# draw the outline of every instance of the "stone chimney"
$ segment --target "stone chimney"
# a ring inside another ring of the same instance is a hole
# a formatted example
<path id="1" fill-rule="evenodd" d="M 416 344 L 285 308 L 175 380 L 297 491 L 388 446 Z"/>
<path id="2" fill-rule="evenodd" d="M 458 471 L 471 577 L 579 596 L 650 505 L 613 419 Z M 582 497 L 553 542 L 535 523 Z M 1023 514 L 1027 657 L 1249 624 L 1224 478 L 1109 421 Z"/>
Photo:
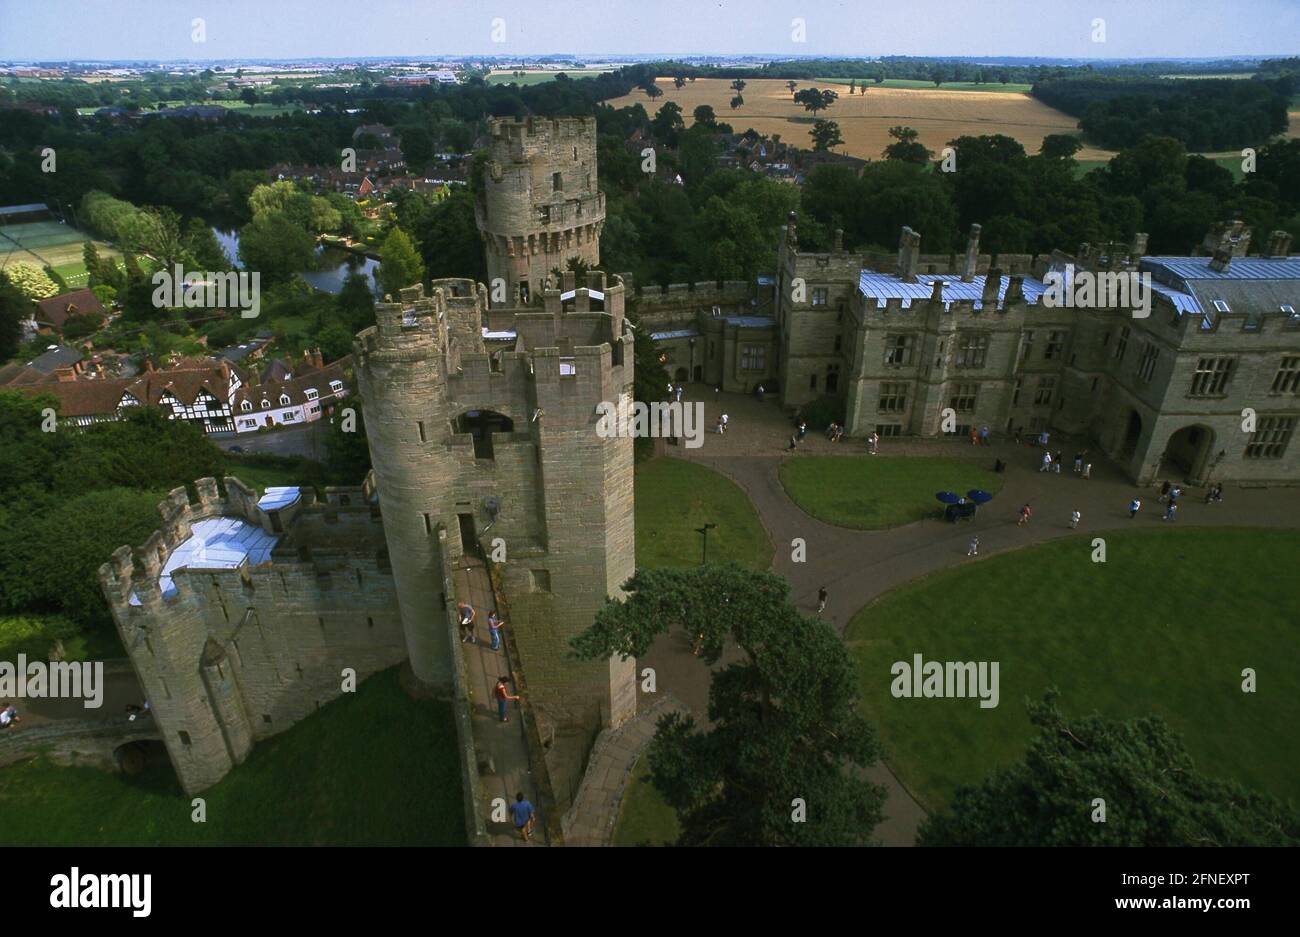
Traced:
<path id="1" fill-rule="evenodd" d="M 1002 272 L 1000 267 L 991 267 L 987 274 L 983 286 L 981 302 L 983 310 L 996 309 L 998 297 L 1000 291 Z"/>
<path id="2" fill-rule="evenodd" d="M 973 282 L 978 264 L 979 248 L 979 243 L 982 227 L 978 224 L 972 224 L 961 272 L 961 282 Z"/>
<path id="3" fill-rule="evenodd" d="M 833 241 L 833 252 L 842 252 L 843 248 L 843 229 L 838 228 L 834 230 Z"/>
<path id="4" fill-rule="evenodd" d="M 144 369 L 146 373 L 152 373 L 155 369 L 154 363 L 151 356 L 146 356 L 144 363 Z"/>
<path id="5" fill-rule="evenodd" d="M 1135 234 L 1130 246 L 1129 253 L 1131 262 L 1136 263 L 1144 257 L 1146 252 L 1149 238 L 1148 234 L 1139 232 Z"/>
<path id="6" fill-rule="evenodd" d="M 1024 279 L 1023 275 L 1010 275 L 1008 283 L 1008 287 L 1004 299 L 1004 308 L 1008 308 L 1014 304 L 1022 304 L 1024 300 L 1023 283 Z"/>
<path id="7" fill-rule="evenodd" d="M 312 362 L 317 369 L 324 367 L 322 353 L 318 345 L 317 347 L 312 350 Z"/>
<path id="8" fill-rule="evenodd" d="M 945 281 L 935 279 L 932 283 L 932 292 L 930 298 L 930 302 L 934 304 L 943 304 L 943 299 L 944 289 L 946 285 Z"/>
<path id="9" fill-rule="evenodd" d="M 1210 268 L 1216 272 L 1223 273 L 1229 269 L 1230 263 L 1233 255 L 1229 249 L 1221 248 L 1214 251 L 1209 264 Z"/>
<path id="10" fill-rule="evenodd" d="M 1241 257 L 1247 254 L 1252 232 L 1240 219 L 1225 223 L 1216 223 L 1211 226 L 1202 242 L 1201 252 L 1212 257 L 1221 251 L 1230 257 Z"/>
<path id="11" fill-rule="evenodd" d="M 919 260 L 920 244 L 920 235 L 909 227 L 904 226 L 900 233 L 897 274 L 904 282 L 913 283 L 917 282 L 916 274 Z"/>
<path id="12" fill-rule="evenodd" d="M 1275 258 L 1285 258 L 1289 256 L 1290 247 L 1292 238 L 1290 234 L 1284 230 L 1276 230 L 1271 233 L 1268 244 L 1266 257 Z"/>
<path id="13" fill-rule="evenodd" d="M 76 373 L 73 367 L 60 367 L 55 370 L 55 374 L 58 382 L 75 382 L 76 378 Z"/>

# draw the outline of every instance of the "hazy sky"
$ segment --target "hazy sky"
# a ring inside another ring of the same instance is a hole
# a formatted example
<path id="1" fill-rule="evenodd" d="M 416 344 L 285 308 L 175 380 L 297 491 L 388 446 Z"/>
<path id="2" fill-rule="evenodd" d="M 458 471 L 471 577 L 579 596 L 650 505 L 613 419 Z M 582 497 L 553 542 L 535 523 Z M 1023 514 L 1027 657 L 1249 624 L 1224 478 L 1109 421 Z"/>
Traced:
<path id="1" fill-rule="evenodd" d="M 0 59 L 190 59 L 474 55 L 703 53 L 785 55 L 1022 55 L 1099 58 L 1300 54 L 1300 0 L 739 0 L 281 0 L 0 0 Z M 193 19 L 205 20 L 207 42 L 192 41 Z M 792 41 L 793 19 L 806 22 L 806 42 Z M 1105 42 L 1093 42 L 1094 19 L 1105 21 Z M 504 42 L 492 41 L 493 19 L 504 21 Z"/>

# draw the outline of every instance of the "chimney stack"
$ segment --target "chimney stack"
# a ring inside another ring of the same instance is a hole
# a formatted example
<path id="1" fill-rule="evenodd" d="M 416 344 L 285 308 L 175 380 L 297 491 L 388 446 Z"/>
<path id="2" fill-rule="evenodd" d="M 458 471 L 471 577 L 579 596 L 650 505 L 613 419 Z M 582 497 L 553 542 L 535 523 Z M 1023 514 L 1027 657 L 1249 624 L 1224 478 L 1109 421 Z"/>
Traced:
<path id="1" fill-rule="evenodd" d="M 920 235 L 909 227 L 904 226 L 901 231 L 899 244 L 898 261 L 898 275 L 904 282 L 913 283 L 917 282 L 916 274 L 919 261 Z"/>
<path id="2" fill-rule="evenodd" d="M 1284 230 L 1276 230 L 1271 233 L 1267 250 L 1267 256 L 1271 258 L 1285 258 L 1289 256 L 1290 247 L 1292 238 L 1290 234 Z"/>
<path id="3" fill-rule="evenodd" d="M 981 304 L 982 310 L 996 309 L 998 297 L 1000 291 L 1002 272 L 999 267 L 991 267 L 987 274 L 983 286 Z"/>
<path id="4" fill-rule="evenodd" d="M 843 248 L 843 229 L 838 228 L 834 230 L 833 243 L 833 252 L 842 252 Z"/>
<path id="5" fill-rule="evenodd" d="M 1023 283 L 1024 278 L 1023 275 L 1010 275 L 1007 290 L 1004 299 L 1004 310 L 1014 304 L 1020 304 L 1024 302 Z"/>
<path id="6" fill-rule="evenodd" d="M 979 248 L 979 243 L 982 227 L 978 224 L 972 224 L 961 273 L 962 282 L 973 282 L 978 264 Z"/>
<path id="7" fill-rule="evenodd" d="M 1149 238 L 1148 234 L 1140 232 L 1135 234 L 1130 247 L 1130 260 L 1135 263 L 1143 258 L 1146 252 Z"/>
<path id="8" fill-rule="evenodd" d="M 319 369 L 324 367 L 322 353 L 318 345 L 312 352 L 312 360 L 315 367 Z"/>
<path id="9" fill-rule="evenodd" d="M 146 356 L 144 363 L 144 369 L 146 373 L 152 373 L 155 369 L 154 363 L 151 356 Z"/>
<path id="10" fill-rule="evenodd" d="M 1218 248 L 1214 253 L 1210 261 L 1209 265 L 1212 270 L 1221 273 L 1226 272 L 1229 268 L 1232 255 L 1230 249 Z"/>
<path id="11" fill-rule="evenodd" d="M 76 373 L 73 367 L 61 367 L 55 370 L 56 377 L 58 382 L 75 382 L 76 378 Z"/>
<path id="12" fill-rule="evenodd" d="M 946 285 L 945 281 L 935 279 L 932 283 L 932 292 L 930 298 L 931 303 L 936 304 L 943 304 L 943 293 Z"/>

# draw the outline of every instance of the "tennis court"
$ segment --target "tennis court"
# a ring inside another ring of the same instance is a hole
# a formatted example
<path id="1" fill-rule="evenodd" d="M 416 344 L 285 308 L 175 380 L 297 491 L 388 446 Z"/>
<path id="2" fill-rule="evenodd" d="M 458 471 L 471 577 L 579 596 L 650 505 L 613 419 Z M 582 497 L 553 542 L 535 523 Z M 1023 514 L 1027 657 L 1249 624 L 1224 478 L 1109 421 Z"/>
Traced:
<path id="1" fill-rule="evenodd" d="M 70 287 L 85 287 L 88 276 L 83 263 L 83 243 L 88 240 L 94 240 L 89 234 L 54 220 L 6 224 L 0 221 L 0 267 L 14 262 L 26 262 L 54 268 L 67 282 Z M 102 258 L 116 258 L 121 254 L 104 242 L 95 240 L 95 244 Z"/>

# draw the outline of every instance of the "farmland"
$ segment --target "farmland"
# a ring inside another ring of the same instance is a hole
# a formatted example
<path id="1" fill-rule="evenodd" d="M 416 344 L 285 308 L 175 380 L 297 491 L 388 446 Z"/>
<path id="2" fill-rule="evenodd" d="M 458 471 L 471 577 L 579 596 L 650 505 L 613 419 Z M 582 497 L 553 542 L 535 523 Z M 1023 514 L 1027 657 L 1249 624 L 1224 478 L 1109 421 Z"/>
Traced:
<path id="1" fill-rule="evenodd" d="M 872 87 L 864 95 L 847 95 L 847 88 L 835 86 L 841 97 L 821 117 L 838 121 L 845 143 L 838 151 L 862 158 L 877 159 L 891 141 L 888 129 L 899 124 L 916 128 L 921 142 L 937 153 L 955 136 L 1001 133 L 1018 139 L 1029 153 L 1036 153 L 1045 135 L 1077 132 L 1075 119 L 1018 92 Z M 670 100 L 681 106 L 689 124 L 696 106 L 710 104 L 720 120 L 730 123 L 737 131 L 752 128 L 764 134 L 780 134 L 783 140 L 807 147 L 813 116 L 793 100 L 785 80 L 751 79 L 743 90 L 744 105 L 734 111 L 728 105 L 734 93 L 725 79 L 701 79 L 676 89 L 670 77 L 657 81 L 664 94 L 652 102 L 641 89 L 609 102 L 614 108 L 640 103 L 652 114 Z M 1105 160 L 1114 154 L 1088 146 L 1077 155 L 1080 159 Z M 799 82 L 797 87 L 833 87 L 829 82 Z"/>

